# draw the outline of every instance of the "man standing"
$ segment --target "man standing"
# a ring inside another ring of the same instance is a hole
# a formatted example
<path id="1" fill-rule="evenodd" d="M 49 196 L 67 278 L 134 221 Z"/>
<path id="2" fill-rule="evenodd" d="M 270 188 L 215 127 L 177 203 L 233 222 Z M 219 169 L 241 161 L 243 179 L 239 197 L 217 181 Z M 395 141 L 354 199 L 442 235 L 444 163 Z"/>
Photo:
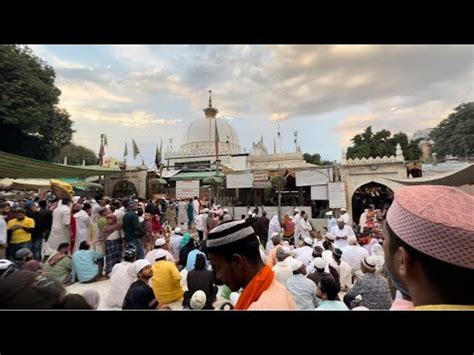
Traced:
<path id="1" fill-rule="evenodd" d="M 300 224 L 302 217 L 298 208 L 294 210 L 294 214 L 293 221 L 295 226 L 294 229 L 294 241 L 295 247 L 299 247 L 300 233 L 300 228 L 301 230 Z"/>
<path id="2" fill-rule="evenodd" d="M 194 196 L 193 205 L 194 215 L 195 217 L 199 216 L 200 208 L 200 202 L 198 197 L 196 196 Z"/>
<path id="3" fill-rule="evenodd" d="M 124 215 L 122 220 L 123 222 L 123 228 L 126 242 L 128 246 L 136 250 L 137 254 L 137 259 L 143 259 L 145 255 L 141 239 L 144 233 L 142 228 L 141 228 L 138 216 L 136 212 L 137 207 L 134 202 L 130 202 L 128 206 L 127 211 Z"/>
<path id="4" fill-rule="evenodd" d="M 332 228 L 333 229 L 329 232 L 335 236 L 335 247 L 341 249 L 345 248 L 348 244 L 347 240 L 349 236 L 355 236 L 355 234 L 353 230 L 350 226 L 345 225 L 344 220 L 343 218 L 339 218 L 337 221 L 337 226 Z"/>
<path id="5" fill-rule="evenodd" d="M 266 246 L 268 238 L 268 230 L 270 221 L 267 217 L 267 213 L 266 211 L 262 211 L 262 216 L 260 217 L 259 218 L 255 224 L 255 231 L 257 235 L 260 239 L 262 246 Z"/>
<path id="6" fill-rule="evenodd" d="M 351 226 L 350 217 L 348 213 L 347 214 L 347 209 L 345 207 L 340 209 L 341 214 L 340 217 L 342 217 L 344 221 L 345 225 Z"/>
<path id="7" fill-rule="evenodd" d="M 84 203 L 82 210 L 74 214 L 73 217 L 76 223 L 76 236 L 73 253 L 77 252 L 79 250 L 79 246 L 83 241 L 88 242 L 90 241 L 92 227 L 91 224 L 91 212 L 92 208 L 89 203 Z"/>
<path id="8" fill-rule="evenodd" d="M 325 213 L 325 217 L 326 215 L 328 217 L 327 226 L 327 230 L 329 233 L 332 229 L 332 228 L 337 226 L 337 221 L 335 217 L 333 215 L 333 211 L 329 211 Z"/>
<path id="9" fill-rule="evenodd" d="M 158 307 L 158 303 L 153 293 L 152 288 L 148 285 L 149 281 L 153 275 L 152 267 L 148 260 L 142 259 L 143 260 L 138 260 L 133 263 L 134 272 L 138 279 L 138 280 L 132 283 L 125 296 L 122 309 L 155 309 Z"/>
<path id="10" fill-rule="evenodd" d="M 39 211 L 36 212 L 37 216 L 37 221 L 36 225 L 35 230 L 39 239 L 39 247 L 40 247 L 39 251 L 33 247 L 33 252 L 34 256 L 37 260 L 41 260 L 41 244 L 47 241 L 49 234 L 51 230 L 52 222 L 52 212 L 47 209 L 47 201 L 43 200 L 38 201 L 39 207 Z"/>
<path id="11" fill-rule="evenodd" d="M 46 256 L 48 256 L 56 252 L 58 247 L 62 243 L 70 243 L 70 237 L 72 234 L 70 223 L 71 221 L 70 198 L 64 198 L 58 201 L 58 206 L 54 209 L 53 214 L 51 231 L 47 243 L 47 247 L 45 252 Z"/>
<path id="12" fill-rule="evenodd" d="M 173 234 L 170 239 L 170 251 L 174 259 L 174 260 L 178 261 L 179 259 L 179 255 L 181 247 L 180 248 L 181 241 L 183 237 L 181 229 L 182 228 L 176 227 Z"/>
<path id="13" fill-rule="evenodd" d="M 259 248 L 259 242 L 254 230 L 246 220 L 240 220 L 221 224 L 212 230 L 208 235 L 207 246 L 208 256 L 216 273 L 217 280 L 221 281 L 229 287 L 231 291 L 236 292 L 243 288 L 234 309 L 246 310 L 273 309 L 297 309 L 291 295 L 283 285 L 276 281 L 275 274 L 269 266 L 264 264 L 261 258 Z"/>
<path id="14" fill-rule="evenodd" d="M 5 249 L 7 246 L 7 238 L 8 232 L 7 223 L 5 220 L 4 212 L 6 208 L 7 204 L 7 202 L 0 202 L 0 259 L 4 259 L 5 257 Z"/>
<path id="15" fill-rule="evenodd" d="M 195 227 L 198 233 L 199 241 L 202 241 L 204 237 L 204 233 L 206 228 L 206 224 L 207 218 L 208 209 L 207 208 L 203 210 L 202 210 L 195 220 Z"/>
<path id="16" fill-rule="evenodd" d="M 7 224 L 9 241 L 8 242 L 8 246 L 6 251 L 7 257 L 10 261 L 15 261 L 15 255 L 17 251 L 23 248 L 31 249 L 31 241 L 32 233 L 35 227 L 35 221 L 31 218 L 25 216 L 25 211 L 22 209 L 17 209 L 16 214 L 16 218 L 10 220 Z"/>
<path id="17" fill-rule="evenodd" d="M 386 270 L 399 290 L 406 288 L 416 309 L 474 309 L 474 224 L 473 215 L 474 197 L 457 188 L 444 186 L 423 186 L 403 187 L 396 192 L 394 201 L 387 214 L 384 245 Z"/>
<path id="18" fill-rule="evenodd" d="M 312 226 L 309 220 L 308 219 L 308 215 L 304 212 L 306 211 L 301 211 L 302 219 L 300 222 L 300 227 L 299 229 L 301 233 L 300 238 L 304 240 L 307 238 L 311 238 L 310 231 L 312 230 Z M 297 248 L 299 247 L 299 243 L 297 243 L 295 238 L 295 247 Z"/>

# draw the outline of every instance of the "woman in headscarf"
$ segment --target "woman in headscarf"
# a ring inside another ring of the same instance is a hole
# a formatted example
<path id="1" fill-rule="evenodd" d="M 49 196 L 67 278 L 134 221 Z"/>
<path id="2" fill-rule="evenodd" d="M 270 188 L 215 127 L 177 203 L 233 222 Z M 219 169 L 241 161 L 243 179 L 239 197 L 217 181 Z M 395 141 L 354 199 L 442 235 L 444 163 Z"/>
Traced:
<path id="1" fill-rule="evenodd" d="M 99 237 L 99 241 L 105 242 L 105 248 L 106 276 L 110 275 L 111 272 L 114 265 L 121 262 L 122 254 L 122 224 L 118 223 L 117 216 L 112 213 L 106 216 L 107 225 L 103 228 L 102 232 Z"/>
<path id="2" fill-rule="evenodd" d="M 274 233 L 280 233 L 281 229 L 281 227 L 277 215 L 274 215 L 271 220 L 269 224 L 268 232 L 268 236 L 266 248 L 267 252 L 271 249 L 273 244 L 272 241 L 272 237 Z"/>
<path id="3" fill-rule="evenodd" d="M 284 231 L 283 235 L 283 239 L 284 241 L 288 241 L 291 245 L 294 235 L 295 225 L 291 218 L 290 219 L 289 215 L 285 215 L 284 217 L 283 226 Z"/>

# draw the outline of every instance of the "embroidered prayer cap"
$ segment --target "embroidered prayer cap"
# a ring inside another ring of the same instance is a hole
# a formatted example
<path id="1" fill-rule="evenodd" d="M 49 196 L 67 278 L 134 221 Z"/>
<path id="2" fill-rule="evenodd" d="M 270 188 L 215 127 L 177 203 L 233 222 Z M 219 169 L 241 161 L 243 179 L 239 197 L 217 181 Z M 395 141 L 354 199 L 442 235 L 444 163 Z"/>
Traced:
<path id="1" fill-rule="evenodd" d="M 246 238 L 256 238 L 255 232 L 250 223 L 246 220 L 240 220 L 236 221 L 231 221 L 222 223 L 210 231 L 207 240 L 207 247 L 210 249 L 215 247 L 219 247 L 233 243 L 242 240 Z"/>

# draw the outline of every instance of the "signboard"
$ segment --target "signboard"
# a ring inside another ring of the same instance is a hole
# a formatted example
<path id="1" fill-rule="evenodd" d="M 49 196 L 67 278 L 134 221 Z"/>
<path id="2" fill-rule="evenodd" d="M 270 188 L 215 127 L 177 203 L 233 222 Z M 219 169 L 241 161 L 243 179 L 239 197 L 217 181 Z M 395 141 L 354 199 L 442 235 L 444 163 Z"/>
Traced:
<path id="1" fill-rule="evenodd" d="M 346 197 L 345 184 L 342 182 L 330 182 L 328 184 L 329 206 L 331 208 L 339 208 L 346 207 Z"/>
<path id="2" fill-rule="evenodd" d="M 270 181 L 266 180 L 268 181 L 254 181 L 253 184 L 253 188 L 259 189 L 263 189 L 272 186 Z"/>
<path id="3" fill-rule="evenodd" d="M 226 177 L 226 187 L 229 188 L 252 188 L 253 184 L 254 176 L 254 174 L 250 173 L 248 174 L 228 174 Z"/>
<path id="4" fill-rule="evenodd" d="M 268 181 L 268 172 L 255 172 L 254 175 L 254 181 Z"/>
<path id="5" fill-rule="evenodd" d="M 325 185 L 321 185 L 311 186 L 311 200 L 327 200 L 329 199 L 328 194 L 328 187 L 325 183 Z"/>
<path id="6" fill-rule="evenodd" d="M 329 176 L 328 169 L 313 169 L 311 170 L 297 171 L 295 174 L 296 182 L 296 186 L 300 187 L 301 186 L 310 186 L 321 185 L 326 184 L 329 180 Z"/>
<path id="7" fill-rule="evenodd" d="M 199 192 L 200 182 L 199 180 L 177 180 L 176 183 L 176 198 L 184 199 L 187 198 L 192 198 L 195 196 L 199 196 Z"/>

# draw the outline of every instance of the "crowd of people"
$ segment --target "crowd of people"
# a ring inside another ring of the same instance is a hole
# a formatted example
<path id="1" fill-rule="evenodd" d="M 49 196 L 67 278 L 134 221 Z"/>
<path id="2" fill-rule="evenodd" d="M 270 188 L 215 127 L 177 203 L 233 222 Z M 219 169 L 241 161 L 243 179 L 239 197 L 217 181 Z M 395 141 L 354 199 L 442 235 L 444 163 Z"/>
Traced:
<path id="1" fill-rule="evenodd" d="M 92 288 L 82 295 L 66 293 L 65 286 L 75 282 L 86 284 L 108 279 L 108 292 L 105 303 L 113 309 L 164 309 L 309 310 L 474 309 L 474 221 L 472 213 L 474 198 L 458 189 L 444 186 L 402 187 L 395 195 L 394 202 L 388 211 L 377 210 L 369 205 L 356 226 L 345 209 L 326 213 L 328 226 L 317 232 L 305 211 L 295 210 L 293 216 L 267 218 L 266 211 L 249 210 L 248 214 L 236 218 L 214 203 L 204 204 L 196 197 L 187 201 L 129 199 L 63 199 L 55 201 L 27 200 L 16 203 L 0 202 L 0 241 L 6 248 L 6 258 L 0 260 L 0 308 L 73 308 L 98 309 L 98 293 Z"/>

